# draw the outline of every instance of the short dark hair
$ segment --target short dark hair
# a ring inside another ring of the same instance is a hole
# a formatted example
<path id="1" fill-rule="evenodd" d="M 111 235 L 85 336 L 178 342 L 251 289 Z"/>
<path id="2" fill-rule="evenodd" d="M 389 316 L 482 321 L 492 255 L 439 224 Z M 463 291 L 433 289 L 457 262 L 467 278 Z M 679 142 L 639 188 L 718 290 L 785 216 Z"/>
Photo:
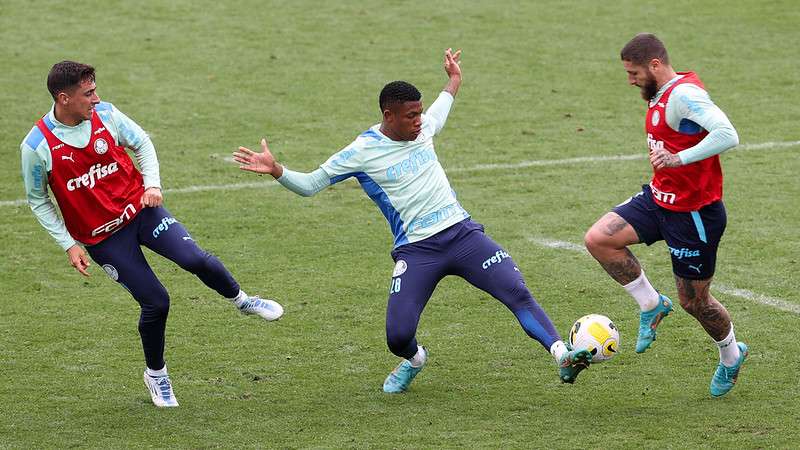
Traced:
<path id="1" fill-rule="evenodd" d="M 56 99 L 58 94 L 79 85 L 83 81 L 88 80 L 95 81 L 95 70 L 92 66 L 72 61 L 62 61 L 52 66 L 47 78 L 47 86 L 50 93 L 54 100 Z"/>
<path id="2" fill-rule="evenodd" d="M 640 33 L 628 42 L 622 49 L 620 53 L 621 59 L 642 66 L 646 65 L 653 59 L 658 59 L 665 64 L 669 65 L 669 59 L 667 51 L 662 41 L 657 38 L 654 34 L 648 33 Z"/>
<path id="3" fill-rule="evenodd" d="M 392 81 L 384 86 L 379 97 L 379 105 L 382 112 L 387 109 L 391 104 L 400 103 L 411 101 L 419 101 L 421 98 L 421 94 L 417 88 L 408 82 L 402 81 Z"/>

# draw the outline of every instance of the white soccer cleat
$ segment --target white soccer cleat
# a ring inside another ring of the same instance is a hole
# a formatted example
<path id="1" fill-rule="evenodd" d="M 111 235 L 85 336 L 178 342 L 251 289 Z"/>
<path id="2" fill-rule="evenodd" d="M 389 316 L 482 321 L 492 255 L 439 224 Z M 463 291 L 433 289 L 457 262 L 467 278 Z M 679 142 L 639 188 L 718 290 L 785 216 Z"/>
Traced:
<path id="1" fill-rule="evenodd" d="M 243 299 L 235 303 L 238 308 L 243 314 L 250 315 L 257 315 L 268 321 L 273 321 L 278 319 L 283 315 L 284 311 L 283 307 L 280 304 L 273 300 L 265 299 L 255 296 L 248 296 Z"/>
<path id="2" fill-rule="evenodd" d="M 155 406 L 160 407 L 177 407 L 179 405 L 172 389 L 171 382 L 168 375 L 158 376 L 149 376 L 146 370 L 144 373 L 144 381 L 151 395 L 151 398 Z"/>

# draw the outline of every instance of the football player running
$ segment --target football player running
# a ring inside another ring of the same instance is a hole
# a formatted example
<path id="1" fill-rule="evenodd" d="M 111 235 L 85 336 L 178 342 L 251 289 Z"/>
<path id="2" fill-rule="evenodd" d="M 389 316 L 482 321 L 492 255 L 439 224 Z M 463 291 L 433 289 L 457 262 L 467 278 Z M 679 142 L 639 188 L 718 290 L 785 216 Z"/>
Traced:
<path id="1" fill-rule="evenodd" d="M 648 245 L 664 239 L 670 254 L 681 307 L 698 320 L 718 346 L 720 361 L 711 379 L 710 392 L 714 397 L 722 396 L 732 389 L 748 352 L 747 346 L 735 339 L 733 325 L 728 311 L 710 292 L 718 246 L 726 226 L 726 213 L 722 198 L 722 175 L 719 153 L 738 145 L 738 135 L 727 117 L 711 100 L 698 76 L 692 72 L 675 72 L 670 63 L 666 48 L 655 35 L 642 33 L 634 37 L 621 51 L 621 59 L 630 84 L 638 87 L 648 106 L 645 122 L 650 159 L 654 172 L 653 178 L 640 192 L 599 219 L 586 233 L 585 246 L 613 279 L 622 285 L 640 306 L 640 321 L 636 352 L 645 352 L 655 339 L 657 326 L 673 309 L 672 300 L 654 289 L 628 246 L 640 243 Z"/>

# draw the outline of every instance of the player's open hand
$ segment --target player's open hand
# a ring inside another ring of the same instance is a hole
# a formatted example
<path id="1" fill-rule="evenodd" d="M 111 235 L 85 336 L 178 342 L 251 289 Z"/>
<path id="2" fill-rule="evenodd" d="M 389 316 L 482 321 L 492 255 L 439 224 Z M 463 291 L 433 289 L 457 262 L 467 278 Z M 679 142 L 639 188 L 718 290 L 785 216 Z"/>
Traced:
<path id="1" fill-rule="evenodd" d="M 163 197 L 160 188 L 156 187 L 148 187 L 145 191 L 141 198 L 141 203 L 140 201 L 142 207 L 157 207 L 163 205 Z"/>
<path id="2" fill-rule="evenodd" d="M 237 151 L 233 153 L 233 159 L 240 164 L 240 169 L 261 174 L 270 174 L 278 179 L 282 173 L 282 167 L 276 162 L 267 145 L 266 139 L 262 139 L 261 142 L 262 153 L 255 152 L 245 147 L 239 147 Z"/>
<path id="3" fill-rule="evenodd" d="M 449 78 L 455 77 L 453 76 L 461 77 L 461 69 L 459 63 L 460 59 L 461 51 L 460 49 L 453 53 L 452 48 L 448 48 L 445 52 L 444 59 L 444 68 Z"/>
<path id="4" fill-rule="evenodd" d="M 78 272 L 87 277 L 90 276 L 86 269 L 90 266 L 90 261 L 83 248 L 79 245 L 75 244 L 66 251 L 71 264 Z"/>

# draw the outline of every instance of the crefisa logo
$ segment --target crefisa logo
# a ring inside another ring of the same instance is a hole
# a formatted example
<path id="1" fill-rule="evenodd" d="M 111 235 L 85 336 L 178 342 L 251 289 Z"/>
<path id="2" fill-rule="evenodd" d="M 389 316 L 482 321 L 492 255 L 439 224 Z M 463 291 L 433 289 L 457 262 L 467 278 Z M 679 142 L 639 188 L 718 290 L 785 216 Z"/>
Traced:
<path id="1" fill-rule="evenodd" d="M 699 249 L 680 248 L 680 249 L 673 248 L 668 246 L 669 252 L 679 260 L 685 257 L 698 257 L 701 253 Z"/>
<path id="2" fill-rule="evenodd" d="M 94 143 L 94 149 L 97 154 L 101 155 L 105 154 L 108 150 L 108 144 L 105 139 L 101 138 L 98 138 Z"/>

